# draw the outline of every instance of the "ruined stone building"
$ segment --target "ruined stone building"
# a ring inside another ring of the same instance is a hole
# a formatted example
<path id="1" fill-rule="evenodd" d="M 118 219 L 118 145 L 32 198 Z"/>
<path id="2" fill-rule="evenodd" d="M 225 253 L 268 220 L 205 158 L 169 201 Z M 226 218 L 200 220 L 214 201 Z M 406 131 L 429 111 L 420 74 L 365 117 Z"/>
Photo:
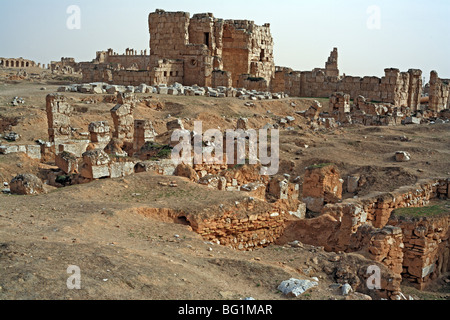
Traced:
<path id="1" fill-rule="evenodd" d="M 196 14 L 191 18 L 188 12 L 166 12 L 161 9 L 149 15 L 150 49 L 150 56 L 143 52 L 139 56 L 135 50 L 127 50 L 126 55 L 117 55 L 110 49 L 105 52 L 98 52 L 95 60 L 91 63 L 82 63 L 83 81 L 88 82 L 103 81 L 118 84 L 137 85 L 144 83 L 153 85 L 162 84 L 171 84 L 178 82 L 186 85 L 213 86 L 243 86 L 248 82 L 265 81 L 267 88 L 271 81 L 275 72 L 273 52 L 273 39 L 270 32 L 270 25 L 257 26 L 253 21 L 241 20 L 225 20 L 216 18 L 210 13 Z"/>
<path id="2" fill-rule="evenodd" d="M 242 20 L 225 20 L 214 18 L 213 14 L 197 14 L 190 18 L 188 13 L 182 12 L 171 13 L 158 10 L 149 16 L 151 61 L 150 66 L 153 76 L 153 83 L 172 83 L 177 81 L 187 85 L 213 86 L 214 84 L 238 87 L 245 80 L 250 77 L 265 79 L 269 83 L 275 71 L 273 53 L 273 40 L 270 33 L 270 25 L 258 26 L 252 21 Z"/>
<path id="3" fill-rule="evenodd" d="M 1 58 L 0 56 L 0 67 L 9 68 L 26 68 L 39 66 L 33 61 L 21 58 Z"/>
<path id="4" fill-rule="evenodd" d="M 150 51 L 144 50 L 139 53 L 132 49 L 127 49 L 125 55 L 120 55 L 111 50 L 97 52 L 97 57 L 91 62 L 80 63 L 83 75 L 83 82 L 104 82 L 112 84 L 138 86 L 143 83 L 150 85 L 169 85 L 180 83 L 186 86 L 197 85 L 201 87 L 234 87 L 260 91 L 283 92 L 292 96 L 329 98 L 334 92 L 342 92 L 350 95 L 350 99 L 355 100 L 362 96 L 370 102 L 391 104 L 395 107 L 408 107 L 413 112 L 429 109 L 438 112 L 449 107 L 450 86 L 448 79 L 439 79 L 435 71 L 431 71 L 431 79 L 427 89 L 429 93 L 429 103 L 421 105 L 424 84 L 421 70 L 413 69 L 403 72 L 395 68 L 384 69 L 385 76 L 380 78 L 372 76 L 358 77 L 341 75 L 338 65 L 338 49 L 334 48 L 325 64 L 325 68 L 316 68 L 311 71 L 296 71 L 290 68 L 275 66 L 273 53 L 274 43 L 270 30 L 270 23 L 259 26 L 252 21 L 244 20 L 226 20 L 215 18 L 212 13 L 195 14 L 192 18 L 188 12 L 166 12 L 161 9 L 149 14 Z"/>
<path id="5" fill-rule="evenodd" d="M 80 64 L 76 62 L 74 58 L 72 58 L 62 57 L 60 61 L 52 61 L 49 65 L 50 70 L 53 72 L 61 72 L 67 74 L 77 73 L 81 71 Z"/>

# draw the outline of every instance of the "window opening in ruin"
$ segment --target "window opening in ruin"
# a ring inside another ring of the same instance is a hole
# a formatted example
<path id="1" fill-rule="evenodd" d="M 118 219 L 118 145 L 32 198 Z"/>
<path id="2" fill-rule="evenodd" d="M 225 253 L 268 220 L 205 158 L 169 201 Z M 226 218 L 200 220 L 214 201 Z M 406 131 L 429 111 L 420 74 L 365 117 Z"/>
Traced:
<path id="1" fill-rule="evenodd" d="M 164 77 L 167 77 L 167 71 L 164 71 Z"/>
<path id="2" fill-rule="evenodd" d="M 265 51 L 266 50 L 262 49 L 260 55 L 260 61 L 264 61 L 265 55 Z"/>
<path id="3" fill-rule="evenodd" d="M 204 43 L 209 49 L 210 45 L 210 33 L 204 33 Z"/>

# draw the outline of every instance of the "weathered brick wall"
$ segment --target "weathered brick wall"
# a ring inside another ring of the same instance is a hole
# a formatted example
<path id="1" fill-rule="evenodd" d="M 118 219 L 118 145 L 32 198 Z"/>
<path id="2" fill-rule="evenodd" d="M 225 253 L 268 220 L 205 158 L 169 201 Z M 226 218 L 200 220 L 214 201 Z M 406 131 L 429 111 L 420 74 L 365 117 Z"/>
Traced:
<path id="1" fill-rule="evenodd" d="M 385 69 L 385 76 L 381 78 L 375 77 L 355 77 L 349 76 L 339 77 L 327 76 L 327 69 L 315 69 L 310 72 L 301 72 L 300 89 L 300 96 L 305 97 L 329 97 L 335 92 L 340 91 L 350 94 L 351 98 L 355 99 L 360 95 L 365 97 L 369 101 L 373 101 L 390 103 L 396 106 L 410 106 L 415 110 L 418 106 L 422 91 L 421 71 L 412 69 L 407 72 L 401 72 L 397 69 Z"/>
<path id="2" fill-rule="evenodd" d="M 450 270 L 449 257 L 450 249 L 449 244 L 450 226 L 450 216 L 445 216 L 429 218 L 407 218 L 395 216 L 391 217 L 389 224 L 401 228 L 403 235 L 403 247 L 404 257 L 402 261 L 403 268 L 402 273 L 403 278 L 414 284 L 421 290 L 425 289 L 429 282 L 441 276 Z"/>
<path id="3" fill-rule="evenodd" d="M 357 234 L 362 226 L 367 225 L 380 229 L 387 226 L 391 217 L 392 211 L 398 208 L 413 207 L 422 207 L 428 205 L 432 199 L 441 197 L 448 198 L 448 179 L 443 180 L 435 179 L 420 182 L 416 185 L 401 188 L 393 192 L 359 199 L 348 199 L 340 203 L 326 205 L 323 209 L 319 217 L 302 221 L 294 222 L 291 228 L 290 234 L 286 236 L 286 241 L 299 240 L 309 244 L 323 246 L 330 251 L 344 251 L 349 250 L 354 251 L 360 240 L 355 240 L 355 234 Z M 298 237 L 299 239 L 292 239 L 289 237 Z"/>
<path id="4" fill-rule="evenodd" d="M 263 91 L 267 91 L 269 88 L 269 83 L 266 79 L 262 78 L 255 78 L 248 74 L 243 74 L 238 77 L 237 87 L 244 88 L 250 90 Z"/>
<path id="5" fill-rule="evenodd" d="M 216 70 L 212 72 L 212 87 L 215 88 L 222 86 L 228 88 L 232 87 L 232 80 L 231 73 L 226 71 Z"/>
<path id="6" fill-rule="evenodd" d="M 205 13 L 203 14 L 196 14 L 190 19 L 189 30 L 189 41 L 191 44 L 206 45 L 210 51 L 214 59 L 213 62 L 213 67 L 220 70 L 223 69 L 222 53 L 223 45 L 222 36 L 223 38 L 223 20 L 214 18 L 214 16 L 210 13 Z"/>
<path id="7" fill-rule="evenodd" d="M 269 84 L 274 75 L 275 71 L 273 52 L 273 39 L 270 32 L 270 25 L 266 24 L 262 26 L 257 26 L 253 21 L 241 20 L 226 20 L 224 24 L 223 37 L 223 64 L 224 70 L 231 72 L 233 80 L 233 87 L 239 87 L 239 77 L 243 74 L 250 74 L 256 78 L 260 77 L 265 79 Z"/>
<path id="8" fill-rule="evenodd" d="M 326 61 L 325 70 L 325 75 L 329 77 L 339 77 L 338 60 L 338 52 L 337 48 L 334 48 L 329 57 L 327 63 Z"/>
<path id="9" fill-rule="evenodd" d="M 85 83 L 100 82 L 111 83 L 117 79 L 113 79 L 113 68 L 106 64 L 101 64 L 93 63 L 95 64 L 87 63 L 80 63 L 80 66 L 82 74 L 82 82 Z M 121 81 L 120 77 L 117 81 Z"/>
<path id="10" fill-rule="evenodd" d="M 383 194 L 378 197 L 360 200 L 362 201 L 364 210 L 367 214 L 368 219 L 376 228 L 383 228 L 388 222 L 393 210 L 400 208 L 411 207 L 422 207 L 428 205 L 431 200 L 439 197 L 438 189 L 439 185 L 439 179 L 433 179 L 431 180 L 423 180 L 413 186 L 408 186 L 400 188 L 391 193 Z"/>
<path id="11" fill-rule="evenodd" d="M 342 199 L 342 190 L 343 181 L 341 180 L 339 172 L 336 166 L 331 164 L 323 164 L 322 166 L 314 167 L 308 167 L 306 170 L 303 185 L 303 190 L 302 194 L 303 200 L 306 204 L 308 209 L 314 212 L 320 212 L 326 203 L 336 203 Z"/>
<path id="12" fill-rule="evenodd" d="M 199 233 L 204 239 L 237 249 L 246 251 L 265 247 L 274 242 L 283 232 L 287 215 L 274 209 L 253 214 L 243 215 L 237 211 L 244 209 L 247 212 L 251 212 L 257 204 L 251 202 L 248 202 L 237 205 L 235 210 L 225 211 L 220 218 L 210 219 L 205 219 L 197 223 L 191 221 L 191 225 L 195 232 Z"/>
<path id="13" fill-rule="evenodd" d="M 181 82 L 186 85 L 197 85 L 205 87 L 205 86 L 210 87 L 212 84 L 212 73 L 213 69 L 214 59 L 211 55 L 210 51 L 207 47 L 203 45 L 193 44 L 188 44 L 182 57 L 184 62 L 184 76 Z"/>
<path id="14" fill-rule="evenodd" d="M 107 64 L 119 64 L 124 68 L 126 69 L 134 67 L 138 70 L 146 70 L 149 66 L 150 60 L 150 56 L 148 55 L 107 55 L 105 62 Z"/>
<path id="15" fill-rule="evenodd" d="M 184 53 L 185 47 L 189 42 L 189 35 L 188 31 L 189 23 L 189 13 L 185 12 L 166 12 L 162 10 L 157 10 L 154 12 L 149 14 L 150 49 L 151 61 L 151 67 L 155 65 L 157 60 L 162 59 L 179 59 L 182 54 Z"/>
<path id="16" fill-rule="evenodd" d="M 286 79 L 289 73 L 293 71 L 291 68 L 283 67 L 276 67 L 275 73 L 271 83 L 270 91 L 273 92 L 286 92 L 286 93 L 291 95 L 291 93 L 286 91 L 285 90 L 291 87 L 293 87 L 286 84 Z M 300 87 L 299 83 L 298 85 L 298 89 Z"/>
<path id="17" fill-rule="evenodd" d="M 149 72 L 147 71 L 141 71 L 121 70 L 114 70 L 116 71 L 112 71 L 112 77 L 114 80 L 108 82 L 112 82 L 116 85 L 127 85 L 138 86 L 143 83 L 148 84 L 146 83 L 151 83 L 151 77 Z"/>
<path id="18" fill-rule="evenodd" d="M 397 275 L 401 275 L 403 269 L 402 265 L 404 260 L 403 247 L 404 249 L 402 230 L 399 228 L 389 226 L 382 229 L 375 229 L 372 233 L 370 237 L 369 243 L 366 249 L 369 254 L 368 257 L 373 260 L 381 263 L 385 265 Z"/>

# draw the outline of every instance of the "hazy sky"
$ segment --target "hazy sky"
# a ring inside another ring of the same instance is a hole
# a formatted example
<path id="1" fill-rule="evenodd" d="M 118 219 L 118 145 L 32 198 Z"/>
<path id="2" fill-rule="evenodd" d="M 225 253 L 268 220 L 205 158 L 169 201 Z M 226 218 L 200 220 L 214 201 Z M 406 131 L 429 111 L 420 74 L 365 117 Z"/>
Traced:
<path id="1" fill-rule="evenodd" d="M 437 70 L 441 78 L 450 78 L 449 54 L 450 50 L 450 0 L 397 0 L 393 1 L 375 0 L 212 0 L 77 0 L 2 0 L 0 15 L 0 57 L 24 57 L 44 64 L 65 57 L 73 57 L 78 61 L 90 61 L 95 58 L 96 51 L 112 48 L 121 54 L 128 47 L 140 50 L 149 48 L 148 14 L 158 8 L 168 11 L 185 11 L 193 13 L 212 12 L 215 17 L 227 19 L 244 19 L 253 20 L 258 24 L 270 23 L 275 43 L 275 65 L 291 67 L 295 70 L 305 71 L 323 66 L 334 46 L 339 48 L 339 67 L 342 73 L 357 76 L 369 75 L 382 76 L 385 68 L 395 67 L 403 71 L 413 68 L 422 69 L 427 80 L 431 70 Z M 80 8 L 80 29 L 69 29 L 66 22 L 72 15 L 66 12 L 71 4 Z"/>

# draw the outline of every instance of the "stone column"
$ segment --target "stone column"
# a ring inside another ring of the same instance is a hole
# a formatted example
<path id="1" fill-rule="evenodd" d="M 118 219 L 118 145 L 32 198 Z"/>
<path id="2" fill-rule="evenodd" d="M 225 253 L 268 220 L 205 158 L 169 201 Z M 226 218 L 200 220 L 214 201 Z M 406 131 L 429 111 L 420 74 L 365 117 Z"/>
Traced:
<path id="1" fill-rule="evenodd" d="M 137 153 L 143 145 L 147 142 L 152 142 L 155 140 L 156 134 L 151 121 L 147 120 L 135 120 L 134 123 L 134 133 L 133 148 Z"/>
<path id="2" fill-rule="evenodd" d="M 134 95 L 130 94 L 124 94 L 118 93 L 118 104 L 111 110 L 111 114 L 114 122 L 114 126 L 115 130 L 112 137 L 129 141 L 133 140 L 134 120 L 133 113 L 135 105 L 134 99 Z"/>
<path id="3" fill-rule="evenodd" d="M 49 94 L 46 98 L 46 107 L 48 123 L 48 127 L 49 141 L 57 143 L 61 142 L 65 142 L 71 138 L 70 116 L 72 116 L 73 108 L 67 101 L 67 100 L 63 95 L 57 94 Z"/>

